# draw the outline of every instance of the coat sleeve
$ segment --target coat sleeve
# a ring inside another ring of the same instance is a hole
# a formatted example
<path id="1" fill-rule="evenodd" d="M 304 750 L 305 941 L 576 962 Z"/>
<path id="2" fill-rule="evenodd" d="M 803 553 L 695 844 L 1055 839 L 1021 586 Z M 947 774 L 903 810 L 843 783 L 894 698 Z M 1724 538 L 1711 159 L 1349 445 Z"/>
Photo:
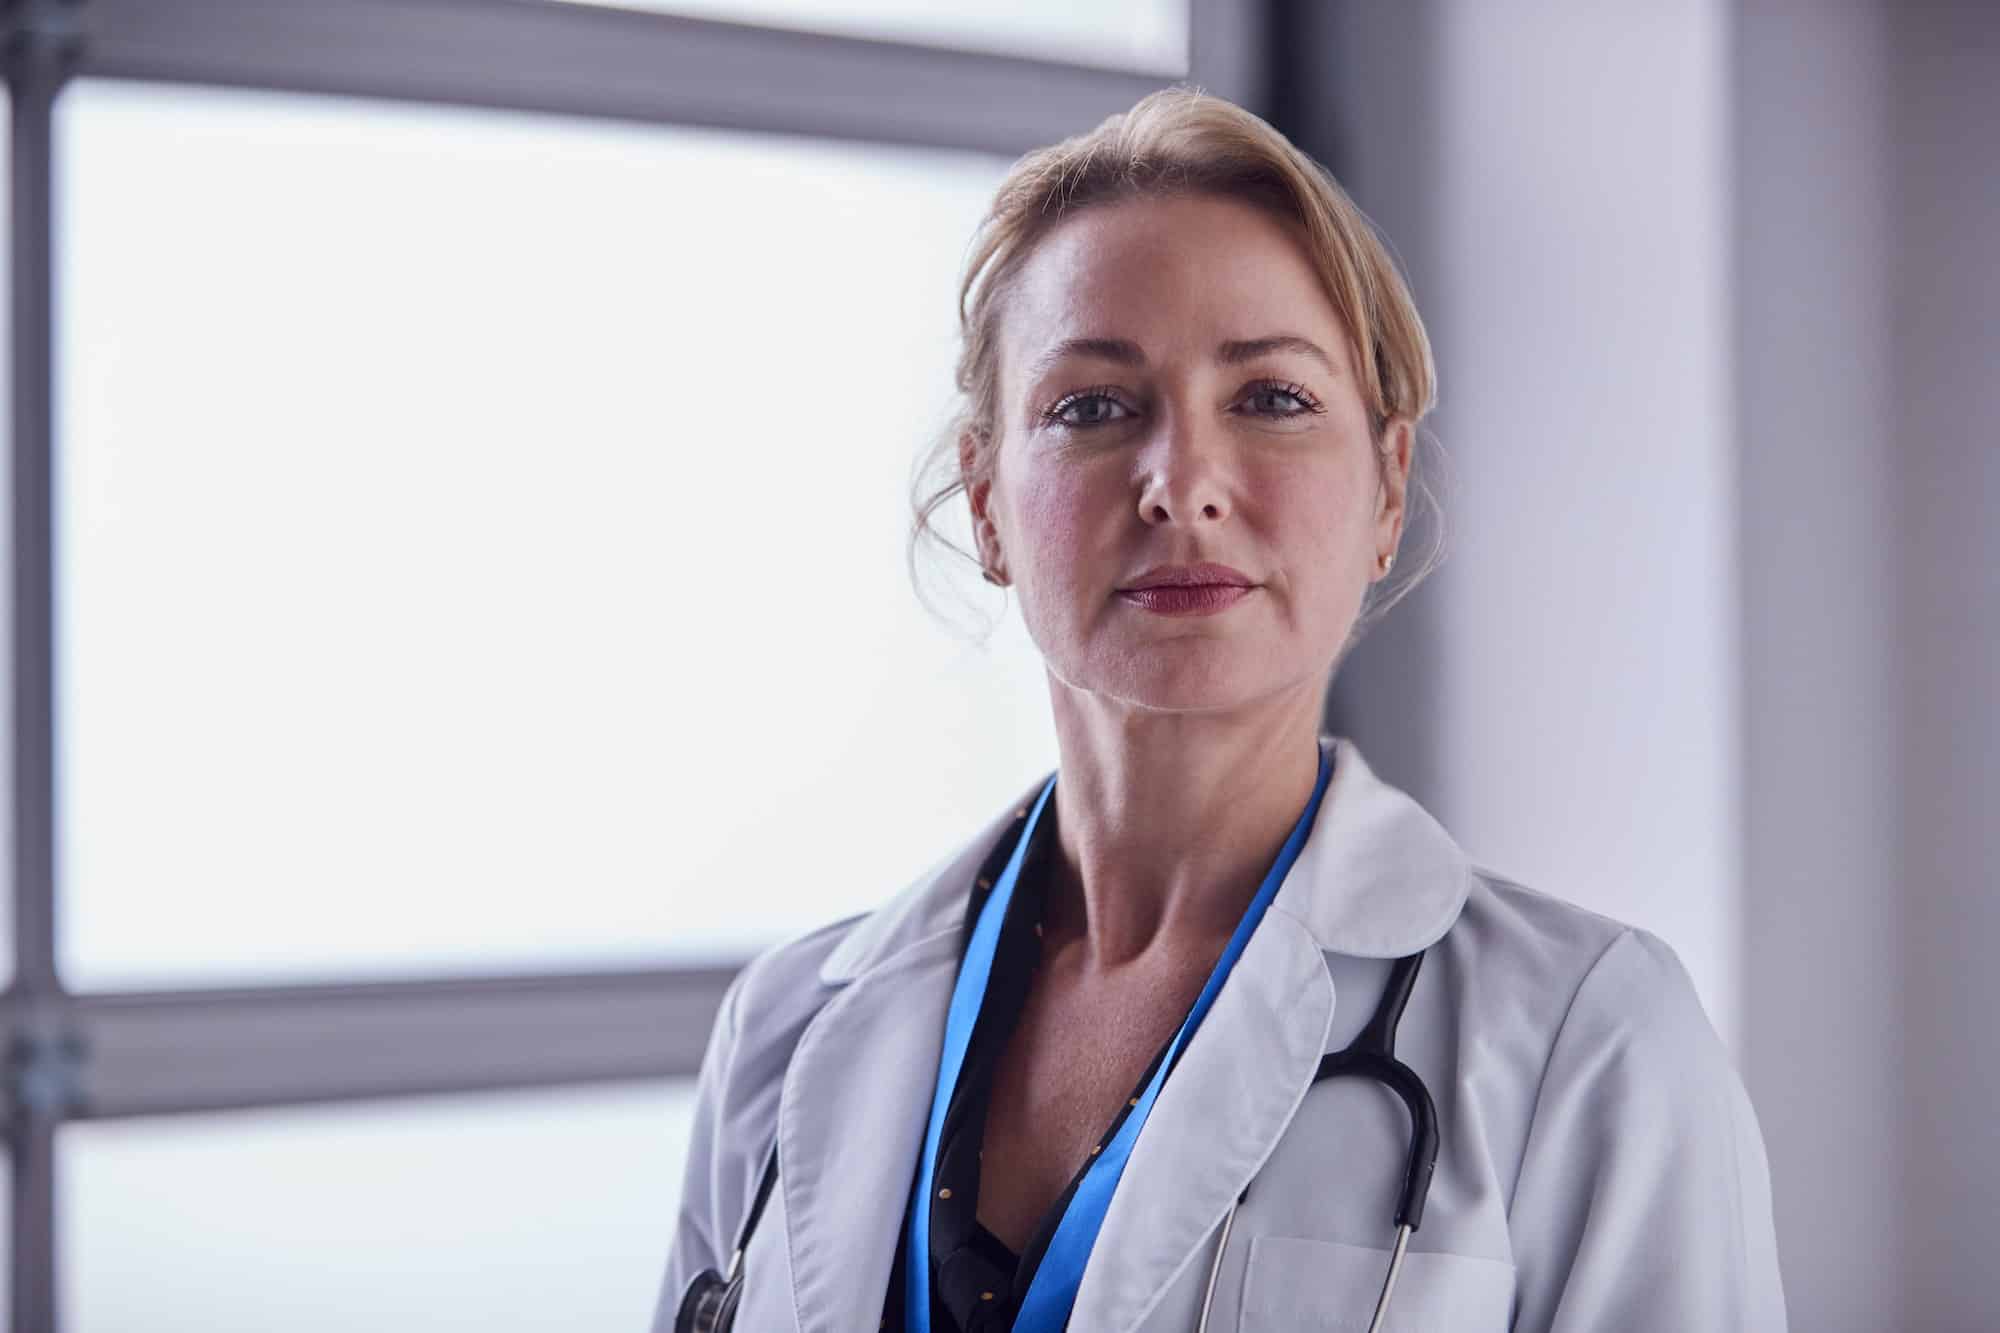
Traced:
<path id="1" fill-rule="evenodd" d="M 746 972 L 739 972 L 727 987 L 712 1028 L 696 1083 L 693 1114 L 679 1210 L 652 1325 L 652 1333 L 672 1333 L 681 1298 L 695 1275 L 706 1268 L 726 1269 L 739 1220 L 747 1211 L 748 1191 L 742 1179 L 742 1163 L 725 1150 L 721 1137 L 737 1039 L 739 997 Z"/>
<path id="2" fill-rule="evenodd" d="M 1572 1333 L 1616 1328 L 1626 1333 L 1784 1333 L 1786 1318 L 1777 1261 L 1767 1162 L 1754 1112 L 1730 1056 L 1706 1018 L 1690 979 L 1669 945 L 1642 930 L 1626 930 L 1607 947 L 1578 988 L 1554 1042 L 1539 1092 L 1509 1213 L 1517 1273 L 1516 1333 Z"/>

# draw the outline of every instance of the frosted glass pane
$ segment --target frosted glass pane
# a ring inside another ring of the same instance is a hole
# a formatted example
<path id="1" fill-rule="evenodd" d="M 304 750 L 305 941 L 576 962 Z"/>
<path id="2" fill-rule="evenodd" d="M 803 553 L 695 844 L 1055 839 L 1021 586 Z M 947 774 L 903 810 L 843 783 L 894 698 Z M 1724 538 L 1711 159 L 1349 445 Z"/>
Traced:
<path id="1" fill-rule="evenodd" d="M 1003 163 L 984 155 L 887 150 L 279 95 L 81 81 L 62 97 L 58 725 L 62 964 L 71 985 L 98 989 L 713 960 L 878 903 L 1055 763 L 1044 669 L 1012 611 L 987 645 L 942 626 L 915 599 L 904 564 L 909 466 L 950 405 L 956 270 Z"/>
<path id="2" fill-rule="evenodd" d="M 626 1333 L 648 1327 L 678 1207 L 693 1102 L 691 1079 L 603 1088 L 71 1124 L 59 1132 L 60 1293 L 70 1333 L 353 1333 L 357 1330 Z"/>
<path id="3" fill-rule="evenodd" d="M 1178 75 L 1188 69 L 1189 0 L 960 0 L 946 5 L 933 0 L 580 0 L 620 8 L 665 11 L 684 15 L 845 35 L 988 51 L 1089 66 Z"/>

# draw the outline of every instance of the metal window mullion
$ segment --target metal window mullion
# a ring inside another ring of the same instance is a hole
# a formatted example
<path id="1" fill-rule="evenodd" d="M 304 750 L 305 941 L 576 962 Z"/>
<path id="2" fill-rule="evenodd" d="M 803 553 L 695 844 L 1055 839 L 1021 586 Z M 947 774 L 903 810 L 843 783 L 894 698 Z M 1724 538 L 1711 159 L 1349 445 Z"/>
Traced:
<path id="1" fill-rule="evenodd" d="M 1166 76 L 1007 56 L 540 0 L 91 0 L 82 74 L 350 95 L 1015 154 L 1087 128 L 1168 80 Z"/>
<path id="2" fill-rule="evenodd" d="M 15 974 L 7 992 L 6 1132 L 11 1159 L 9 1238 L 10 1316 L 13 1330 L 52 1333 L 58 1328 L 55 1132 L 65 1111 L 60 1093 L 60 1028 L 65 1001 L 55 967 L 54 615 L 53 376 L 54 305 L 52 108 L 74 51 L 74 10 L 17 0 L 6 10 L 6 72 L 11 101 L 9 159 L 9 318 L 11 430 L 11 788 L 12 884 Z"/>
<path id="3" fill-rule="evenodd" d="M 86 1053 L 71 1119 L 92 1119 L 282 1106 L 352 1099 L 517 1089 L 696 1074 L 732 967 L 579 975 L 86 995 L 69 1000 L 72 1023 Z"/>
<path id="4" fill-rule="evenodd" d="M 51 993 L 58 991 L 54 956 L 53 775 L 54 640 L 53 395 L 52 105 L 63 78 L 56 62 L 34 36 L 10 30 L 9 262 L 12 434 L 11 514 L 12 532 L 12 831 L 14 850 L 14 988 Z"/>

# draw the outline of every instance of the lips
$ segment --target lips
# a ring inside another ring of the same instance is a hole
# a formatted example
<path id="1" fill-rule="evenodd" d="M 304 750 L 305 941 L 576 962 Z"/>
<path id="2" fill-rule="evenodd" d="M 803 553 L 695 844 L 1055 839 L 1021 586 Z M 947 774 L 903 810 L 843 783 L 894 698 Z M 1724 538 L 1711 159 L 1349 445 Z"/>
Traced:
<path id="1" fill-rule="evenodd" d="M 1254 589 L 1247 586 L 1231 584 L 1161 586 L 1119 591 L 1120 599 L 1148 611 L 1169 615 L 1203 615 L 1215 613 L 1251 595 Z"/>
<path id="2" fill-rule="evenodd" d="M 1220 563 L 1205 562 L 1191 565 L 1161 565 L 1148 570 L 1120 589 L 1121 594 L 1159 588 L 1225 588 L 1246 589 L 1256 585 L 1249 577 L 1235 568 Z"/>

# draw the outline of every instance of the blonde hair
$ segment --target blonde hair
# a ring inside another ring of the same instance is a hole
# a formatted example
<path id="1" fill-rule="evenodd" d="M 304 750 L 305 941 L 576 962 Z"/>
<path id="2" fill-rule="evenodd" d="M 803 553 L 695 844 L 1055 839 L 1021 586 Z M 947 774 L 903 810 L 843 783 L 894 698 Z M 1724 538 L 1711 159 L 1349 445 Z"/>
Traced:
<path id="1" fill-rule="evenodd" d="M 913 518 L 908 553 L 913 580 L 917 579 L 916 549 L 928 537 L 978 565 L 978 558 L 934 530 L 931 516 L 956 494 L 991 478 L 999 437 L 999 332 L 1014 278 L 1038 242 L 1063 218 L 1078 209 L 1136 198 L 1202 193 L 1241 199 L 1296 225 L 1327 295 L 1347 330 L 1374 441 L 1380 446 L 1390 420 L 1403 416 L 1416 428 L 1436 403 L 1436 379 L 1430 344 L 1406 283 L 1377 231 L 1331 174 L 1254 113 L 1193 87 L 1178 86 L 1155 91 L 1090 131 L 1026 154 L 1008 171 L 973 239 L 958 295 L 961 347 L 955 378 L 961 401 L 919 462 L 912 479 Z M 1372 583 L 1343 652 L 1442 561 L 1442 528 L 1426 523 L 1429 544 L 1416 561 L 1399 560 L 1396 578 Z M 1408 496 L 1440 518 L 1435 495 L 1417 468 L 1415 442 Z M 961 457 L 961 440 L 970 448 L 970 467 Z M 1413 530 L 1414 502 L 1403 532 Z"/>

